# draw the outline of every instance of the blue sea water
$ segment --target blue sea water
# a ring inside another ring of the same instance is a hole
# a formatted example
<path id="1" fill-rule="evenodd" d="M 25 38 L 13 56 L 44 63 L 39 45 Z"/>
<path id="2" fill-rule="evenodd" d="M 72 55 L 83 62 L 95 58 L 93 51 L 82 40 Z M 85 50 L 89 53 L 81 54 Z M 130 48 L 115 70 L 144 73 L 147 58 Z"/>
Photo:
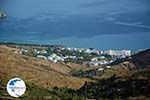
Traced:
<path id="1" fill-rule="evenodd" d="M 67 46 L 73 47 L 90 48 L 94 48 L 103 50 L 112 49 L 128 49 L 135 50 L 147 48 L 150 48 L 149 44 L 150 42 L 150 10 L 149 6 L 150 4 L 149 0 L 127 0 L 123 1 L 119 0 L 114 1 L 112 0 L 77 0 L 72 2 L 68 0 L 61 1 L 61 0 L 28 0 L 0 0 L 0 10 L 7 14 L 7 19 L 0 19 L 0 42 L 8 42 L 27 43 L 50 44 L 62 45 Z"/>

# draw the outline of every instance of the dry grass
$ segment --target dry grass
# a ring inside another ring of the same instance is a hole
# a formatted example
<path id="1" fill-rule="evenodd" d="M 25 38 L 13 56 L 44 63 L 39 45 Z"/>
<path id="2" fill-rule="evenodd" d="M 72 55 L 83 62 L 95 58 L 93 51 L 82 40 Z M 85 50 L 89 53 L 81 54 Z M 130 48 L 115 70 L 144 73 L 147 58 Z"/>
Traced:
<path id="1" fill-rule="evenodd" d="M 69 73 L 72 69 L 72 67 L 67 66 L 63 64 L 57 64 L 47 61 L 25 56 L 17 54 L 14 53 L 15 50 L 18 50 L 8 47 L 4 46 L 0 46 L 0 78 L 6 81 L 14 77 L 19 77 L 26 81 L 24 82 L 36 83 L 36 84 L 47 88 L 56 86 L 59 87 L 65 87 L 74 88 L 76 89 L 80 87 L 84 84 L 84 82 L 86 79 L 77 78 L 69 75 Z M 75 67 L 74 65 L 73 68 Z M 70 66 L 72 66 L 71 64 Z"/>

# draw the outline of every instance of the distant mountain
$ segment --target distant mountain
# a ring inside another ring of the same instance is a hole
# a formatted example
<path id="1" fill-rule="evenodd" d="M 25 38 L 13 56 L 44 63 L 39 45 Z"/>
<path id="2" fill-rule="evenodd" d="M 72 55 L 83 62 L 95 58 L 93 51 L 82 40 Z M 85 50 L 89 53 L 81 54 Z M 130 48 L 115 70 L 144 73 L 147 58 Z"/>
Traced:
<path id="1" fill-rule="evenodd" d="M 136 53 L 131 56 L 132 60 L 132 63 L 136 66 L 138 67 L 136 68 L 142 69 L 148 67 L 150 67 L 150 49 L 145 49 L 147 50 L 140 51 Z"/>
<path id="2" fill-rule="evenodd" d="M 129 57 L 124 58 L 120 58 L 114 61 L 114 62 L 108 65 L 115 66 L 119 64 L 124 63 L 124 66 L 126 62 L 130 62 L 128 63 L 133 64 L 131 69 L 143 69 L 147 67 L 150 67 L 150 49 L 144 49 L 146 50 L 139 51 L 135 53 Z"/>

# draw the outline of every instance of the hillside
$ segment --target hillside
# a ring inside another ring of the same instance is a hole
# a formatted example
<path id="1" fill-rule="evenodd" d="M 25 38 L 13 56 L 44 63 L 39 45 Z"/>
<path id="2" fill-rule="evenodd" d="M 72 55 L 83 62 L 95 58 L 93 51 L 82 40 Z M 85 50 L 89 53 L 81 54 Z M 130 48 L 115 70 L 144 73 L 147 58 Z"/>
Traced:
<path id="1" fill-rule="evenodd" d="M 103 74 L 93 77 L 98 81 L 96 82 L 86 82 L 83 87 L 81 87 L 78 91 L 78 93 L 82 94 L 88 98 L 99 100 L 100 99 L 112 99 L 114 98 L 118 100 L 122 99 L 133 100 L 149 100 L 150 98 L 150 56 L 150 50 L 148 49 L 141 51 L 136 53 L 132 55 L 130 59 L 125 59 L 114 62 L 117 64 L 113 64 L 112 67 L 113 68 L 107 69 L 101 72 Z M 85 91 L 87 92 L 84 92 Z"/>
<path id="2" fill-rule="evenodd" d="M 150 67 L 150 49 L 145 49 L 147 50 L 140 51 L 136 53 L 131 56 L 132 58 L 132 62 L 136 65 L 138 69 L 143 69 L 147 67 Z"/>
<path id="3" fill-rule="evenodd" d="M 61 64 L 57 64 L 47 61 L 34 58 L 21 55 L 14 53 L 15 49 L 4 46 L 0 46 L 0 79 L 4 81 L 5 83 L 10 79 L 14 77 L 19 77 L 23 79 L 27 83 L 34 83 L 40 86 L 47 87 L 56 87 L 54 86 L 60 87 L 77 88 L 81 87 L 83 84 L 85 80 L 86 79 L 82 79 L 70 76 L 69 73 L 72 68 L 68 66 Z"/>
<path id="4" fill-rule="evenodd" d="M 108 78 L 115 74 L 116 76 L 121 77 L 132 77 L 129 75 L 131 75 L 138 72 L 146 70 L 148 70 L 149 72 L 150 68 L 150 51 L 149 49 L 145 49 L 147 50 L 140 51 L 131 55 L 131 57 L 124 58 L 118 59 L 114 62 L 108 65 L 112 66 L 110 67 L 112 68 L 104 70 L 103 74 L 99 77 L 100 79 L 104 78 Z"/>
<path id="5" fill-rule="evenodd" d="M 136 53 L 129 58 L 121 60 L 116 61 L 115 64 L 112 64 L 111 68 L 109 68 L 99 72 L 94 68 L 83 68 L 87 67 L 79 64 L 71 63 L 55 63 L 50 61 L 39 59 L 32 57 L 26 56 L 15 52 L 20 50 L 19 49 L 6 46 L 7 45 L 1 45 L 0 48 L 0 99 L 13 99 L 8 94 L 5 88 L 7 83 L 9 79 L 16 77 L 22 78 L 25 82 L 27 86 L 27 92 L 19 99 L 31 100 L 29 99 L 36 100 L 41 99 L 50 98 L 58 100 L 73 100 L 71 99 L 80 100 L 85 100 L 86 98 L 95 100 L 100 99 L 110 99 L 114 98 L 119 99 L 136 100 L 136 99 L 143 100 L 148 100 L 150 96 L 150 90 L 149 92 L 150 85 L 149 78 L 150 80 L 149 57 L 150 59 L 149 53 L 149 49 L 144 51 Z M 75 71 L 82 70 L 90 73 L 95 72 L 95 76 L 84 78 L 85 77 L 72 76 L 70 72 Z"/>

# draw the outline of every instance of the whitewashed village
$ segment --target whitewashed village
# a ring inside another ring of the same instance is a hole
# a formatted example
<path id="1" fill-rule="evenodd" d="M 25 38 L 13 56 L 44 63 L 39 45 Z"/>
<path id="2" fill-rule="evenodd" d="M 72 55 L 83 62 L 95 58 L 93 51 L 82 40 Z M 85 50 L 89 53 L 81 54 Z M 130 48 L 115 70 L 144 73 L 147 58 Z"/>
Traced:
<path id="1" fill-rule="evenodd" d="M 110 68 L 112 67 L 108 64 L 112 63 L 118 59 L 123 58 L 130 57 L 132 53 L 131 50 L 105 50 L 107 51 L 98 50 L 91 48 L 74 48 L 59 46 L 51 46 L 47 47 L 32 47 L 34 48 L 16 47 L 21 49 L 18 50 L 20 51 L 15 51 L 15 53 L 18 53 L 24 55 L 35 57 L 39 59 L 41 59 L 54 62 L 55 63 L 66 63 L 70 62 L 75 63 L 87 65 L 87 66 L 92 68 L 94 67 L 98 67 L 98 71 L 101 71 L 108 68 Z M 125 63 L 127 63 L 126 61 Z"/>

